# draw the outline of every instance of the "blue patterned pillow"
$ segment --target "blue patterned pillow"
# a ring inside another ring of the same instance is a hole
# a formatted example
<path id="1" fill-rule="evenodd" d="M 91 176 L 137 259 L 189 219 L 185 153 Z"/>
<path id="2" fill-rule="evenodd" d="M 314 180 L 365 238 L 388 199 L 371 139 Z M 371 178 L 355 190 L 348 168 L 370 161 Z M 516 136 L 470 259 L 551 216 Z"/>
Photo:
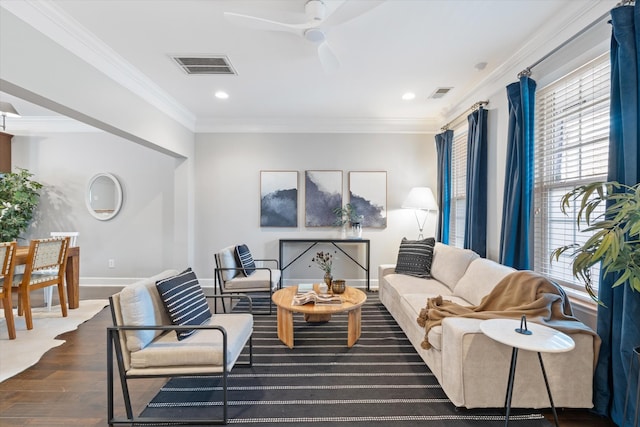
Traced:
<path id="1" fill-rule="evenodd" d="M 422 278 L 431 278 L 431 267 L 435 242 L 435 238 L 429 238 L 422 240 L 413 241 L 403 238 L 399 250 L 395 269 L 396 273 L 409 275 Z"/>
<path id="2" fill-rule="evenodd" d="M 255 272 L 256 266 L 253 258 L 247 245 L 244 244 L 236 246 L 235 253 L 238 264 L 243 270 L 241 270 L 245 276 L 249 276 Z"/>
<path id="3" fill-rule="evenodd" d="M 173 325 L 200 325 L 204 323 L 212 317 L 210 309 L 203 291 L 193 270 L 190 268 L 177 275 L 156 282 L 156 286 Z M 196 330 L 185 330 L 176 332 L 178 340 L 182 340 L 193 334 Z"/>

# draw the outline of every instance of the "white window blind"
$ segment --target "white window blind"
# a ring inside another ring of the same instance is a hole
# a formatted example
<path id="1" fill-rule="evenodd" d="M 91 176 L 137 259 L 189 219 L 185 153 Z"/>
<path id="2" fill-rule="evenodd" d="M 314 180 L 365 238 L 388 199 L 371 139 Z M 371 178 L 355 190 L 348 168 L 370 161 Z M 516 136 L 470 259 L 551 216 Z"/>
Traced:
<path id="1" fill-rule="evenodd" d="M 560 201 L 562 196 L 577 186 L 591 182 L 606 180 L 608 163 L 610 76 L 609 56 L 605 54 L 537 92 L 535 114 L 535 163 L 534 224 L 535 228 L 534 247 L 534 269 L 570 288 L 580 291 L 584 290 L 583 284 L 573 277 L 569 252 L 557 260 L 550 261 L 551 252 L 558 247 L 574 243 L 583 244 L 592 235 L 579 230 L 576 225 L 577 206 L 571 207 L 568 217 L 560 211 Z M 591 272 L 595 290 L 599 284 L 599 267 L 594 267 Z"/>
<path id="2" fill-rule="evenodd" d="M 452 180 L 451 184 L 452 192 L 451 197 L 450 226 L 449 245 L 463 248 L 464 242 L 466 203 L 466 190 L 467 142 L 468 124 L 465 124 L 453 129 L 454 133 L 452 149 Z"/>

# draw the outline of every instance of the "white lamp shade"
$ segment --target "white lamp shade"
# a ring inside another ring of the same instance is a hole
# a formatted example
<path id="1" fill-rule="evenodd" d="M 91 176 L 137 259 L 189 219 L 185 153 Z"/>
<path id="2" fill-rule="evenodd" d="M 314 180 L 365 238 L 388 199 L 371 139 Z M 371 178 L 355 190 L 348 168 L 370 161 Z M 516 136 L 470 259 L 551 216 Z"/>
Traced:
<path id="1" fill-rule="evenodd" d="M 401 207 L 409 209 L 417 209 L 429 211 L 438 211 L 438 206 L 434 196 L 430 188 L 426 187 L 413 187 L 407 197 L 404 201 Z"/>
<path id="2" fill-rule="evenodd" d="M 9 117 L 19 118 L 21 116 L 19 114 L 12 105 L 12 104 L 5 102 L 0 102 L 0 115 L 4 116 Z"/>

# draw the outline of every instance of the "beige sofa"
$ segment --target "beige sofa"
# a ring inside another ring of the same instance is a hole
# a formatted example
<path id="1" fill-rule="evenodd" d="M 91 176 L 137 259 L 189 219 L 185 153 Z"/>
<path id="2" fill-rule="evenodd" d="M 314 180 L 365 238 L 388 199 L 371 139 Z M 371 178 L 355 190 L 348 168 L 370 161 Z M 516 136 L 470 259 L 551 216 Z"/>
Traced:
<path id="1" fill-rule="evenodd" d="M 440 325 L 429 330 L 428 340 L 432 347 L 426 350 L 421 347 L 425 331 L 417 322 L 420 310 L 425 307 L 428 298 L 442 295 L 444 299 L 464 305 L 478 305 L 483 297 L 488 294 L 499 281 L 514 270 L 487 259 L 481 258 L 474 252 L 436 243 L 431 269 L 431 280 L 395 273 L 395 264 L 379 265 L 379 297 L 440 383 L 448 397 L 456 406 L 470 408 L 504 406 L 512 348 L 486 337 L 480 330 L 481 319 L 447 317 Z M 576 345 L 574 350 L 564 353 L 542 353 L 555 406 L 571 408 L 592 408 L 592 381 L 594 366 L 594 336 L 583 333 L 571 334 Z M 546 389 L 536 353 L 520 350 L 518 357 L 513 396 L 512 407 L 531 408 L 545 408 L 550 406 Z"/>

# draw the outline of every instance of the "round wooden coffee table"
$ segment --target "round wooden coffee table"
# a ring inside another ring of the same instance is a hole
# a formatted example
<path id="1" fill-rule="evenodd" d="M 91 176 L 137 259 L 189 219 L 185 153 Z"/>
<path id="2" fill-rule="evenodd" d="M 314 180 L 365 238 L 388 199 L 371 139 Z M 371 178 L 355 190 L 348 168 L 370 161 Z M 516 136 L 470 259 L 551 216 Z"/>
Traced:
<path id="1" fill-rule="evenodd" d="M 337 313 L 348 312 L 348 347 L 352 347 L 359 338 L 361 334 L 361 307 L 367 299 L 366 294 L 360 290 L 352 287 L 347 286 L 344 293 L 340 295 L 343 304 L 308 304 L 296 306 L 292 304 L 293 298 L 297 291 L 297 286 L 292 286 L 278 290 L 272 295 L 272 299 L 277 307 L 277 326 L 278 338 L 286 345 L 290 348 L 294 348 L 294 342 L 293 313 L 303 313 L 306 320 L 310 322 L 327 321 L 331 318 L 331 315 Z"/>

